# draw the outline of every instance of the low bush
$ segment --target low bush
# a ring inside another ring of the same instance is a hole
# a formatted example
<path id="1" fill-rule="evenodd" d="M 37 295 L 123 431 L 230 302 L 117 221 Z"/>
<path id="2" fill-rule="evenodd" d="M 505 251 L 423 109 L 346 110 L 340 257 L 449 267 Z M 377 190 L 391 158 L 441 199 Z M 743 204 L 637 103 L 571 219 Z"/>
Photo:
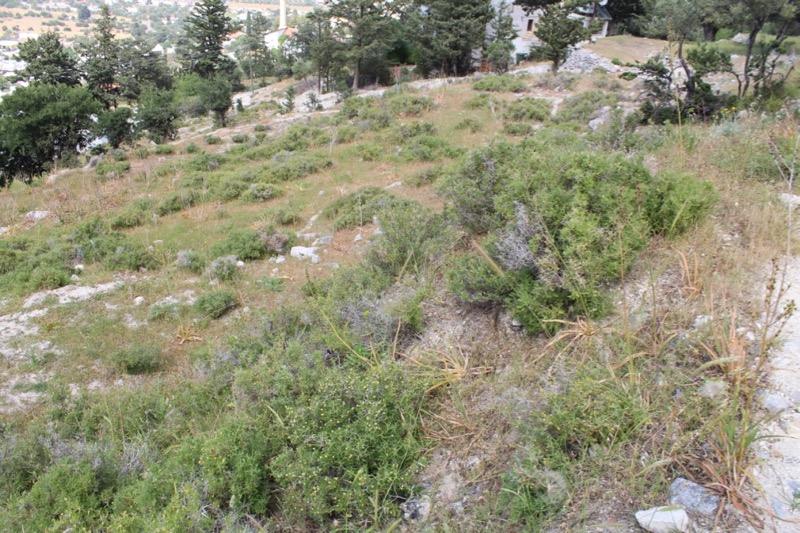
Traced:
<path id="1" fill-rule="evenodd" d="M 597 116 L 598 112 L 604 107 L 613 107 L 618 103 L 618 99 L 616 95 L 610 92 L 602 90 L 594 90 L 580 93 L 564 100 L 559 107 L 556 119 L 560 122 L 574 121 L 583 122 L 588 122 Z"/>
<path id="2" fill-rule="evenodd" d="M 709 186 L 689 176 L 668 176 L 654 178 L 642 164 L 617 155 L 589 154 L 574 148 L 579 142 L 566 135 L 557 141 L 551 132 L 516 144 L 497 143 L 470 153 L 440 184 L 443 193 L 452 200 L 455 216 L 470 230 L 479 233 L 488 232 L 487 250 L 494 263 L 491 268 L 470 262 L 451 273 L 451 286 L 462 299 L 476 303 L 495 302 L 502 294 L 497 291 L 498 273 L 514 273 L 513 284 L 505 300 L 517 318 L 532 332 L 557 329 L 556 321 L 578 316 L 597 317 L 610 311 L 610 300 L 604 288 L 629 268 L 652 234 L 674 235 L 696 223 L 713 204 L 714 196 Z"/>
<path id="3" fill-rule="evenodd" d="M 510 74 L 498 75 L 488 75 L 481 79 L 473 83 L 473 89 L 477 91 L 500 92 L 513 92 L 517 93 L 526 91 L 528 87 L 527 83 L 522 79 L 516 76 Z"/>
<path id="4" fill-rule="evenodd" d="M 234 294 L 228 291 L 212 291 L 200 295 L 195 302 L 194 308 L 201 316 L 212 319 L 219 319 L 232 309 L 236 307 L 236 298 Z"/>
<path id="5" fill-rule="evenodd" d="M 247 189 L 241 196 L 244 201 L 253 202 L 264 202 L 281 196 L 284 192 L 281 188 L 273 184 L 263 183 L 255 183 L 250 185 Z"/>
<path id="6" fill-rule="evenodd" d="M 130 161 L 105 161 L 98 164 L 95 169 L 95 174 L 98 180 L 103 181 L 117 179 L 130 170 Z"/>
<path id="7" fill-rule="evenodd" d="M 200 152 L 203 150 L 194 142 L 190 142 L 184 149 L 184 153 L 189 154 L 195 154 Z"/>
<path id="8" fill-rule="evenodd" d="M 239 270 L 237 266 L 238 258 L 232 254 L 228 256 L 219 257 L 210 262 L 207 268 L 207 275 L 212 279 L 223 281 L 230 281 L 239 276 Z"/>
<path id="9" fill-rule="evenodd" d="M 175 153 L 175 149 L 173 145 L 166 144 L 162 144 L 155 147 L 155 154 L 160 155 L 171 155 Z"/>
<path id="10" fill-rule="evenodd" d="M 205 140 L 207 145 L 215 145 L 222 144 L 223 140 L 219 137 L 218 136 L 208 135 Z"/>
<path id="11" fill-rule="evenodd" d="M 368 187 L 339 198 L 334 201 L 325 208 L 322 213 L 324 217 L 333 220 L 335 229 L 350 228 L 372 223 L 373 218 L 378 216 L 383 210 L 409 204 L 408 200 L 401 199 L 381 188 L 375 187 Z"/>
<path id="12" fill-rule="evenodd" d="M 144 345 L 118 350 L 112 357 L 112 363 L 119 371 L 131 374 L 140 374 L 152 372 L 158 369 L 161 363 L 162 351 L 160 347 L 156 345 Z"/>
<path id="13" fill-rule="evenodd" d="M 548 100 L 537 98 L 524 97 L 516 100 L 507 105 L 504 112 L 504 119 L 514 121 L 534 121 L 543 122 L 549 119 L 552 109 L 552 103 Z"/>
<path id="14" fill-rule="evenodd" d="M 397 116 L 419 116 L 434 109 L 435 106 L 434 101 L 427 97 L 402 92 L 398 93 L 386 93 L 381 102 L 381 106 L 392 115 Z"/>
<path id="15" fill-rule="evenodd" d="M 192 250 L 182 250 L 177 252 L 177 256 L 175 264 L 178 268 L 184 269 L 198 274 L 202 272 L 206 265 L 206 261 L 203 256 Z"/>
<path id="16" fill-rule="evenodd" d="M 472 110 L 483 109 L 488 110 L 500 108 L 500 102 L 495 97 L 488 93 L 482 93 L 467 100 L 464 105 L 465 109 Z"/>
<path id="17" fill-rule="evenodd" d="M 371 162 L 372 161 L 377 161 L 381 159 L 385 156 L 387 151 L 385 147 L 375 143 L 360 143 L 348 149 L 348 153 L 353 157 L 359 160 Z"/>
<path id="18" fill-rule="evenodd" d="M 165 216 L 191 207 L 195 205 L 197 199 L 195 193 L 189 190 L 183 190 L 183 191 L 172 193 L 164 197 L 155 207 L 155 213 L 160 216 Z"/>
<path id="19" fill-rule="evenodd" d="M 297 180 L 318 172 L 323 169 L 331 167 L 334 163 L 331 159 L 321 155 L 315 154 L 291 154 L 282 152 L 273 156 L 273 162 L 277 163 L 266 168 L 261 178 L 262 180 L 280 182 Z"/>
<path id="20" fill-rule="evenodd" d="M 434 184 L 443 174 L 444 170 L 442 166 L 434 166 L 417 172 L 406 181 L 407 184 L 416 187 Z"/>
<path id="21" fill-rule="evenodd" d="M 472 133 L 478 133 L 482 128 L 482 122 L 474 118 L 466 118 L 461 121 L 455 125 L 455 130 L 466 130 Z"/>
<path id="22" fill-rule="evenodd" d="M 246 228 L 244 229 L 237 229 L 230 232 L 225 240 L 211 247 L 210 257 L 233 256 L 244 261 L 257 260 L 262 258 L 267 254 L 267 250 L 257 231 Z"/>
<path id="23" fill-rule="evenodd" d="M 444 139 L 430 135 L 420 135 L 411 138 L 404 142 L 398 151 L 397 156 L 401 161 L 412 161 L 427 162 L 456 157 L 462 153 L 461 149 L 453 145 Z"/>
<path id="24" fill-rule="evenodd" d="M 231 141 L 236 144 L 241 144 L 245 143 L 249 141 L 249 136 L 246 134 L 241 133 L 243 134 L 235 134 L 231 136 Z"/>
<path id="25" fill-rule="evenodd" d="M 503 124 L 502 133 L 512 136 L 521 137 L 528 136 L 534 132 L 533 128 L 530 124 L 517 122 L 507 122 Z"/>

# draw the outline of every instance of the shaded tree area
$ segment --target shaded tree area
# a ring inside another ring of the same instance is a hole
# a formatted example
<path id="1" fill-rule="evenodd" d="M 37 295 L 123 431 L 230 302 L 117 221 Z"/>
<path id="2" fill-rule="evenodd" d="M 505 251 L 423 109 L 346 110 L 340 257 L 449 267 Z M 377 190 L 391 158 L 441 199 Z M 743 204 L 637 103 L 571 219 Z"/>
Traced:
<path id="1" fill-rule="evenodd" d="M 0 101 L 0 186 L 8 186 L 16 177 L 27 183 L 35 176 L 51 168 L 57 162 L 75 154 L 88 143 L 93 123 L 90 117 L 102 110 L 102 104 L 91 96 L 87 88 L 58 84 L 35 84 L 25 88 L 20 88 Z"/>

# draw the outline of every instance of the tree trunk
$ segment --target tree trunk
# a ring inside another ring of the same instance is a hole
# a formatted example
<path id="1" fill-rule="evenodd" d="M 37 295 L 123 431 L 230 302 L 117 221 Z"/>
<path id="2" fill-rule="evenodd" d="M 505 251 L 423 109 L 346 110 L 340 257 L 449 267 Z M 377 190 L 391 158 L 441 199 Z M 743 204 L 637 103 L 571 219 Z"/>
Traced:
<path id="1" fill-rule="evenodd" d="M 750 86 L 750 65 L 752 58 L 752 54 L 757 37 L 761 30 L 765 22 L 760 20 L 755 22 L 755 24 L 748 37 L 743 74 L 744 81 L 739 96 L 740 98 L 745 96 Z"/>
<path id="2" fill-rule="evenodd" d="M 361 59 L 357 60 L 354 69 L 354 76 L 352 88 L 353 91 L 357 91 L 359 89 L 360 67 Z"/>
<path id="3" fill-rule="evenodd" d="M 704 41 L 709 42 L 714 42 L 715 38 L 718 28 L 714 25 L 709 23 L 705 23 L 707 24 L 703 24 L 703 31 Z"/>

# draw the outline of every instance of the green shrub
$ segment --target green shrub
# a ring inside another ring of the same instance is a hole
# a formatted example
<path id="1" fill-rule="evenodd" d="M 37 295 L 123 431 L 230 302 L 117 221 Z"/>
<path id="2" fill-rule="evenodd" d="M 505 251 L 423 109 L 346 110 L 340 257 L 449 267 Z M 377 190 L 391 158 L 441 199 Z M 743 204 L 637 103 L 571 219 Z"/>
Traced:
<path id="1" fill-rule="evenodd" d="M 333 165 L 333 161 L 325 156 L 314 154 L 288 154 L 280 153 L 273 157 L 273 162 L 277 163 L 267 168 L 263 174 L 263 180 L 282 182 L 285 181 L 294 181 L 308 176 Z"/>
<path id="2" fill-rule="evenodd" d="M 513 122 L 507 122 L 503 124 L 502 132 L 508 135 L 520 137 L 524 137 L 529 135 L 533 133 L 534 131 L 533 127 L 529 124 L 525 123 Z"/>
<path id="3" fill-rule="evenodd" d="M 242 195 L 242 199 L 249 202 L 264 202 L 283 195 L 284 191 L 279 187 L 273 184 L 263 183 L 256 183 L 250 185 L 246 191 Z"/>
<path id="4" fill-rule="evenodd" d="M 298 224 L 301 222 L 301 217 L 295 208 L 290 205 L 282 205 L 282 206 L 268 210 L 265 213 L 268 219 L 280 226 L 286 226 Z"/>
<path id="5" fill-rule="evenodd" d="M 160 155 L 171 155 L 175 153 L 175 149 L 173 145 L 165 144 L 160 144 L 155 147 L 155 154 Z"/>
<path id="6" fill-rule="evenodd" d="M 427 97 L 406 93 L 391 93 L 387 92 L 384 96 L 381 102 L 381 106 L 392 115 L 397 116 L 419 116 L 432 110 L 435 106 L 433 100 Z"/>
<path id="7" fill-rule="evenodd" d="M 446 275 L 450 292 L 462 302 L 482 306 L 487 305 L 489 306 L 503 304 L 513 291 L 514 285 L 513 274 L 505 274 L 497 267 L 493 267 L 487 259 L 468 254 L 457 254 L 450 259 Z"/>
<path id="8" fill-rule="evenodd" d="M 211 257 L 231 256 L 235 256 L 243 261 L 256 260 L 260 259 L 266 255 L 267 250 L 257 231 L 248 228 L 232 230 L 225 240 L 213 246 L 209 252 Z"/>
<path id="9" fill-rule="evenodd" d="M 69 269 L 63 265 L 52 265 L 44 264 L 33 269 L 30 275 L 30 279 L 29 283 L 32 290 L 50 290 L 59 288 L 70 284 L 71 282 Z"/>
<path id="10" fill-rule="evenodd" d="M 364 161 L 377 161 L 381 159 L 385 156 L 387 151 L 385 147 L 375 143 L 361 143 L 348 149 L 348 152 L 356 159 Z"/>
<path id="11" fill-rule="evenodd" d="M 668 172 L 656 176 L 653 188 L 647 200 L 646 206 L 647 214 L 652 232 L 670 237 L 683 233 L 699 222 L 710 210 L 717 198 L 716 192 L 710 183 L 700 181 L 690 175 Z"/>
<path id="12" fill-rule="evenodd" d="M 126 161 L 105 161 L 98 164 L 95 169 L 95 174 L 98 180 L 105 181 L 119 178 L 130 169 L 130 162 Z"/>
<path id="13" fill-rule="evenodd" d="M 219 153 L 217 154 L 207 153 L 203 152 L 191 158 L 185 163 L 185 167 L 187 170 L 200 172 L 208 172 L 216 170 L 228 162 L 228 157 L 224 154 Z"/>
<path id="14" fill-rule="evenodd" d="M 404 272 L 414 273 L 432 261 L 434 257 L 447 252 L 451 236 L 442 216 L 434 213 L 415 202 L 406 202 L 383 209 L 378 216 L 382 233 L 370 249 L 368 258 L 371 263 L 384 271 L 393 275 Z"/>
<path id="15" fill-rule="evenodd" d="M 194 142 L 190 142 L 184 149 L 184 153 L 189 154 L 195 154 L 200 152 L 203 150 Z"/>
<path id="16" fill-rule="evenodd" d="M 540 467 L 541 460 L 536 452 L 531 452 L 528 457 L 514 465 L 514 469 L 501 477 L 503 486 L 500 499 L 501 507 L 507 509 L 510 519 L 514 522 L 525 524 L 529 530 L 534 531 L 544 530 L 548 520 L 558 515 L 563 509 L 568 500 L 569 494 L 569 485 L 564 475 L 557 471 Z"/>
<path id="17" fill-rule="evenodd" d="M 165 216 L 186 209 L 195 205 L 196 199 L 195 193 L 191 191 L 179 191 L 166 196 L 155 206 L 155 213 L 160 216 Z"/>
<path id="18" fill-rule="evenodd" d="M 334 221 L 334 228 L 339 229 L 351 228 L 371 223 L 374 217 L 378 216 L 383 210 L 409 204 L 408 200 L 401 199 L 378 187 L 368 187 L 338 198 L 326 207 L 322 212 L 323 216 Z"/>
<path id="19" fill-rule="evenodd" d="M 526 82 L 520 78 L 510 74 L 505 74 L 500 76 L 494 75 L 489 75 L 473 83 L 473 89 L 477 91 L 500 92 L 525 92 L 528 88 Z"/>
<path id="20" fill-rule="evenodd" d="M 469 229 L 478 233 L 489 232 L 488 252 L 502 271 L 513 274 L 511 291 L 505 298 L 515 317 L 531 332 L 558 329 L 553 320 L 602 316 L 610 310 L 610 298 L 604 287 L 618 279 L 633 263 L 653 233 L 674 234 L 694 225 L 713 203 L 713 195 L 708 186 L 686 176 L 654 179 L 642 164 L 619 156 L 575 150 L 582 145 L 569 135 L 544 131 L 519 144 L 497 143 L 468 154 L 440 184 L 441 191 L 453 202 L 453 214 Z M 496 283 L 487 267 L 467 264 L 451 275 L 451 286 L 464 300 L 497 301 Z"/>
<path id="21" fill-rule="evenodd" d="M 215 258 L 208 266 L 207 273 L 210 278 L 222 281 L 230 281 L 239 276 L 239 270 L 237 266 L 237 257 L 232 255 Z"/>
<path id="22" fill-rule="evenodd" d="M 495 97 L 488 93 L 482 93 L 467 100 L 464 105 L 465 109 L 471 110 L 482 109 L 488 110 L 500 108 L 500 102 Z"/>
<path id="23" fill-rule="evenodd" d="M 147 321 L 153 321 L 164 320 L 168 318 L 176 318 L 181 315 L 182 306 L 176 303 L 159 303 L 151 306 L 148 312 Z"/>
<path id="24" fill-rule="evenodd" d="M 435 166 L 421 170 L 416 173 L 406 181 L 407 184 L 415 187 L 419 187 L 435 183 L 443 174 L 444 170 L 442 166 Z"/>
<path id="25" fill-rule="evenodd" d="M 352 126 L 348 125 L 343 125 L 338 127 L 337 127 L 333 135 L 335 142 L 339 144 L 346 144 L 354 141 L 358 136 L 358 129 Z"/>
<path id="26" fill-rule="evenodd" d="M 212 319 L 219 319 L 236 306 L 236 298 L 234 294 L 228 291 L 211 291 L 203 294 L 199 296 L 194 305 L 195 310 L 204 317 Z"/>
<path id="27" fill-rule="evenodd" d="M 548 100 L 536 98 L 524 97 L 516 100 L 508 104 L 504 113 L 504 118 L 513 121 L 533 121 L 544 122 L 549 118 L 552 110 L 552 103 Z"/>
<path id="28" fill-rule="evenodd" d="M 403 161 L 416 161 L 425 162 L 436 161 L 445 158 L 453 158 L 458 156 L 462 153 L 461 149 L 451 144 L 447 141 L 441 138 L 429 135 L 415 136 L 404 142 L 399 151 L 398 158 Z"/>
<path id="29" fill-rule="evenodd" d="M 586 123 L 596 117 L 598 112 L 604 107 L 613 107 L 618 103 L 618 99 L 616 95 L 604 90 L 592 90 L 583 92 L 565 99 L 560 106 L 556 117 L 559 122 L 576 121 Z"/>
<path id="30" fill-rule="evenodd" d="M 269 128 L 265 125 L 261 124 L 258 124 L 254 126 L 254 131 L 257 132 L 266 132 L 268 129 Z"/>
<path id="31" fill-rule="evenodd" d="M 563 91 L 572 90 L 580 78 L 580 76 L 576 74 L 564 72 L 560 72 L 554 75 L 552 74 L 546 74 L 534 77 L 531 84 L 536 88 L 554 91 Z"/>
<path id="32" fill-rule="evenodd" d="M 223 140 L 220 137 L 216 136 L 210 135 L 206 137 L 206 144 L 211 145 L 215 145 L 222 144 Z"/>
<path id="33" fill-rule="evenodd" d="M 145 223 L 147 216 L 146 212 L 142 210 L 134 208 L 129 208 L 112 219 L 110 223 L 111 228 L 115 230 L 137 227 Z"/>
<path id="34" fill-rule="evenodd" d="M 241 144 L 245 143 L 249 140 L 249 136 L 246 134 L 234 134 L 231 138 L 232 142 L 236 144 Z"/>
<path id="35" fill-rule="evenodd" d="M 156 345 L 144 345 L 118 350 L 112 357 L 112 362 L 119 371 L 131 374 L 140 374 L 152 372 L 158 369 L 161 363 L 162 351 L 160 347 Z"/>
<path id="36" fill-rule="evenodd" d="M 481 131 L 483 125 L 482 122 L 474 118 L 466 118 L 461 121 L 455 125 L 455 129 L 460 130 L 467 130 L 472 133 L 476 133 Z"/>
<path id="37" fill-rule="evenodd" d="M 178 268 L 184 269 L 198 274 L 202 272 L 206 265 L 206 261 L 204 257 L 192 250 L 182 250 L 177 253 L 177 258 L 175 263 Z"/>

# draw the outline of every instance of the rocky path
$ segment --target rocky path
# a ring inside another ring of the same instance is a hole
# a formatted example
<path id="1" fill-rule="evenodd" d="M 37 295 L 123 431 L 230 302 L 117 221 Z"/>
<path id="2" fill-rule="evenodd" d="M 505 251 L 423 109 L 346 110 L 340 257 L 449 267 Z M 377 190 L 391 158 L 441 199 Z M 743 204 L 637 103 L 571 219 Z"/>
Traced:
<path id="1" fill-rule="evenodd" d="M 760 394 L 760 401 L 768 415 L 775 417 L 761 430 L 761 435 L 774 436 L 760 441 L 755 445 L 759 464 L 754 470 L 754 481 L 762 499 L 761 505 L 775 515 L 768 520 L 767 529 L 781 533 L 800 532 L 800 312 L 795 312 L 786 325 L 782 337 L 782 346 L 773 353 L 770 360 L 771 366 L 767 386 Z M 800 305 L 800 258 L 794 257 L 788 260 L 785 267 L 785 283 L 789 285 L 784 301 L 794 300 Z"/>

